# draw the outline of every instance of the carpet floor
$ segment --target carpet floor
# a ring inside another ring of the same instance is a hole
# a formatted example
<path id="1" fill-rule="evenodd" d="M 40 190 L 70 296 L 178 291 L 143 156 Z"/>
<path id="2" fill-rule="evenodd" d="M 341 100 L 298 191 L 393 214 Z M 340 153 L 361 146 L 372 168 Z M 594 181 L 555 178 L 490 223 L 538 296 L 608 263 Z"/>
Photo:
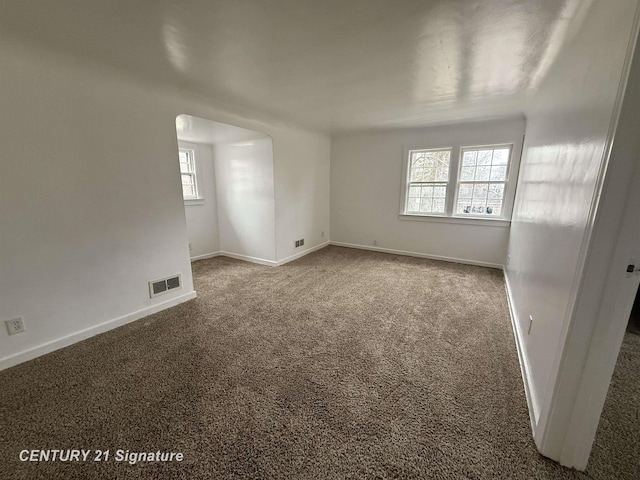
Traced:
<path id="1" fill-rule="evenodd" d="M 598 429 L 586 472 L 590 478 L 601 479 L 640 479 L 640 335 L 626 332 L 603 410 Z"/>
<path id="2" fill-rule="evenodd" d="M 502 271 L 492 269 L 335 247 L 328 247 L 276 269 L 220 257 L 193 263 L 197 299 L 4 371 L 0 372 L 0 479 L 382 479 L 389 478 L 480 479 L 506 478 L 523 479 L 591 478 L 564 468 L 538 454 L 533 443 L 517 355 L 510 323 Z M 111 450 L 108 462 L 20 462 L 19 455 L 22 449 L 76 449 Z M 114 458 L 116 450 L 182 452 L 182 462 L 117 462 Z"/>

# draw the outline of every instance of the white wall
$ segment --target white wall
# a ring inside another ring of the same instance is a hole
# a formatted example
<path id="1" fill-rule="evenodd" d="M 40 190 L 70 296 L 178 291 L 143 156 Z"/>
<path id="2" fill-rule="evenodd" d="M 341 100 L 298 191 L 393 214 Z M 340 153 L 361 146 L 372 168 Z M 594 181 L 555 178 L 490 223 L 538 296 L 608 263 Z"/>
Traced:
<path id="1" fill-rule="evenodd" d="M 191 258 L 207 255 L 218 252 L 220 248 L 218 220 L 218 210 L 213 149 L 212 145 L 187 142 L 178 140 L 178 145 L 183 148 L 193 149 L 196 161 L 196 169 L 198 181 L 198 190 L 203 199 L 196 201 L 185 201 L 185 208 L 188 241 L 191 247 L 190 254 Z"/>
<path id="2" fill-rule="evenodd" d="M 275 231 L 275 205 L 272 142 L 270 138 L 225 144 L 215 144 L 214 149 L 220 240 L 220 250 L 227 253 L 269 261 L 276 262 Z"/>
<path id="3" fill-rule="evenodd" d="M 378 247 L 492 265 L 502 265 L 505 261 L 508 239 L 508 226 L 475 225 L 418 220 L 399 219 L 402 186 L 403 148 L 432 148 L 490 144 L 495 143 L 514 143 L 514 157 L 520 154 L 525 126 L 523 117 L 506 120 L 450 125 L 419 129 L 372 131 L 340 135 L 333 138 L 331 156 L 331 241 L 372 247 L 374 239 Z"/>
<path id="4" fill-rule="evenodd" d="M 154 85 L 90 63 L 91 59 L 77 59 L 23 45 L 13 40 L 0 42 L 0 84 L 0 142 L 3 146 L 0 182 L 0 253 L 0 321 L 22 315 L 28 331 L 11 337 L 0 328 L 0 367 L 6 367 L 161 308 L 165 300 L 180 301 L 193 290 L 184 210 L 178 171 L 175 119 L 178 114 L 186 113 L 264 132 L 273 138 L 274 156 L 276 209 L 287 223 L 277 235 L 287 239 L 292 231 L 309 229 L 309 222 L 317 222 L 314 229 L 328 231 L 328 184 L 324 176 L 304 176 L 304 190 L 290 184 L 309 163 L 323 172 L 329 172 L 329 138 L 281 122 L 242 107 L 221 109 L 212 105 L 231 105 L 232 99 L 206 99 L 171 88 Z M 180 292 L 149 299 L 147 281 L 176 273 L 182 274 L 184 286 Z M 294 165 L 295 175 L 287 175 L 287 167 Z M 307 159 L 300 152 L 313 151 Z"/>
<path id="5" fill-rule="evenodd" d="M 274 164 L 276 207 L 276 236 L 277 258 L 279 263 L 287 262 L 327 243 L 330 237 L 330 165 L 326 160 L 330 155 L 332 145 L 327 138 L 303 131 L 282 132 L 283 141 L 273 141 L 274 157 L 278 159 Z M 295 249 L 295 240 L 305 238 L 305 245 Z"/>
<path id="6" fill-rule="evenodd" d="M 607 142 L 619 83 L 636 8 L 636 0 L 622 0 L 618 2 L 593 2 L 579 31 L 575 32 L 559 53 L 528 110 L 526 137 L 509 245 L 510 263 L 507 269 L 507 276 L 518 335 L 528 379 L 528 387 L 534 413 L 534 434 L 542 452 L 557 459 L 559 446 L 553 446 L 543 438 L 547 417 L 556 400 L 554 395 L 567 333 L 572 328 L 569 323 L 580 283 L 590 228 L 593 221 L 592 206 L 597 198 L 600 174 L 607 151 Z M 526 333 L 529 326 L 529 314 L 534 318 L 530 334 Z"/>

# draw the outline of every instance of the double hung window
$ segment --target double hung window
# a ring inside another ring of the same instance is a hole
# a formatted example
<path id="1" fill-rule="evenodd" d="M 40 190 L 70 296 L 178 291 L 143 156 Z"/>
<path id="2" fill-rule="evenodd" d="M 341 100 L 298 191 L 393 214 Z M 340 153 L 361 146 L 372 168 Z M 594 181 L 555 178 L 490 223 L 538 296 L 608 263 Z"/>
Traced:
<path id="1" fill-rule="evenodd" d="M 407 150 L 403 203 L 401 214 L 409 216 L 471 218 L 502 220 L 509 220 L 515 186 L 509 184 L 512 159 L 513 144 L 503 144 L 501 145 L 458 147 L 431 149 L 413 149 Z"/>
<path id="2" fill-rule="evenodd" d="M 179 148 L 179 159 L 183 196 L 184 200 L 193 200 L 198 199 L 198 191 L 194 150 L 183 148 Z"/>

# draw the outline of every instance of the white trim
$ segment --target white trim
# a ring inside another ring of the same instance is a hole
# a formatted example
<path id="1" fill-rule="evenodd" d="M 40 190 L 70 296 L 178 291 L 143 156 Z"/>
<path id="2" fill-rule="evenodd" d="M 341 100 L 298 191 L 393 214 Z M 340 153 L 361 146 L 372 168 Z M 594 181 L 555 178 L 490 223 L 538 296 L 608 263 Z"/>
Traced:
<path id="1" fill-rule="evenodd" d="M 310 248 L 298 253 L 285 258 L 276 262 L 277 267 L 287 263 L 307 255 L 311 253 L 321 249 L 329 245 L 330 244 L 329 240 L 323 243 Z"/>
<path id="2" fill-rule="evenodd" d="M 192 262 L 205 259 L 212 258 L 223 255 L 223 252 L 219 251 L 215 251 L 217 252 L 213 252 L 196 256 L 190 258 L 191 263 Z"/>
<path id="3" fill-rule="evenodd" d="M 330 242 L 328 241 L 321 244 L 317 245 L 278 261 L 267 260 L 254 257 L 231 253 L 224 251 L 219 251 L 201 255 L 191 258 L 191 262 L 221 256 L 225 256 L 236 259 L 269 266 L 279 266 L 285 264 L 328 246 Z"/>
<path id="4" fill-rule="evenodd" d="M 0 370 L 3 370 L 73 344 L 118 327 L 180 304 L 192 299 L 196 298 L 196 292 L 193 291 L 174 298 L 128 314 L 70 334 L 18 353 L 0 359 Z"/>
<path id="5" fill-rule="evenodd" d="M 515 339 L 521 372 L 529 414 L 532 434 L 535 438 L 535 432 L 539 416 L 540 408 L 537 404 L 533 395 L 533 386 L 531 382 L 531 370 L 524 344 L 520 327 L 514 307 L 514 303 L 511 291 L 510 284 L 506 267 L 503 267 L 506 291 L 510 317 Z"/>
<path id="6" fill-rule="evenodd" d="M 494 263 L 476 261 L 472 260 L 426 254 L 380 247 L 330 241 L 329 243 L 332 245 L 350 248 L 380 252 L 414 257 L 431 259 L 463 264 L 486 267 L 499 269 L 503 269 L 503 265 Z"/>
<path id="7" fill-rule="evenodd" d="M 190 199 L 184 199 L 184 205 L 187 206 L 192 206 L 202 205 L 206 204 L 204 198 L 192 198 Z"/>
<path id="8" fill-rule="evenodd" d="M 581 470 L 586 468 L 602 406 L 593 408 L 600 400 L 604 404 L 605 391 L 601 399 L 596 392 L 600 386 L 594 375 L 607 368 L 612 372 L 615 364 L 606 352 L 610 352 L 609 337 L 599 338 L 593 334 L 604 323 L 611 325 L 614 319 L 608 314 L 603 318 L 599 318 L 600 309 L 608 294 L 617 286 L 605 282 L 600 291 L 594 291 L 595 279 L 606 278 L 614 272 L 599 272 L 595 275 L 588 275 L 589 267 L 608 255 L 608 264 L 612 267 L 612 252 L 594 250 L 594 240 L 596 232 L 596 222 L 602 221 L 601 196 L 606 193 L 604 187 L 610 173 L 609 163 L 620 120 L 640 26 L 640 6 L 636 6 L 631 33 L 614 104 L 585 229 L 561 334 L 562 341 L 553 363 L 553 375 L 549 382 L 550 387 L 542 405 L 543 413 L 538 423 L 536 441 L 542 454 L 557 461 L 562 465 Z M 591 352 L 598 356 L 599 365 L 590 370 L 588 362 Z M 586 305 L 594 299 L 594 295 L 601 295 L 597 311 Z M 589 411 L 577 410 L 586 399 L 590 404 Z M 590 430 L 590 421 L 595 421 L 595 426 Z M 614 244 L 614 253 L 619 243 Z M 588 418 L 597 411 L 598 415 Z M 618 207 L 625 208 L 626 203 Z M 573 438 L 580 439 L 574 443 Z M 614 237 L 619 238 L 620 232 Z"/>
<path id="9" fill-rule="evenodd" d="M 263 265 L 272 266 L 276 266 L 277 264 L 274 260 L 267 260 L 255 257 L 223 251 L 220 251 L 218 256 L 224 256 L 235 259 Z"/>
<path id="10" fill-rule="evenodd" d="M 504 219 L 496 219 L 473 217 L 463 217 L 459 216 L 453 217 L 431 215 L 415 214 L 404 214 L 402 213 L 398 215 L 398 219 L 404 221 L 422 221 L 442 223 L 460 224 L 469 225 L 474 225 L 509 228 L 512 221 Z"/>

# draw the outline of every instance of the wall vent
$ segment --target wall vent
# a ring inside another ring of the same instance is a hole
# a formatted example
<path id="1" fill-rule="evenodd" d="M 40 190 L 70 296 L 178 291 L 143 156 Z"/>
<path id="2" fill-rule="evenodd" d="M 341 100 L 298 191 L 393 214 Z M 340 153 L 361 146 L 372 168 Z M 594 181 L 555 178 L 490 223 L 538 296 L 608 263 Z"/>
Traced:
<path id="1" fill-rule="evenodd" d="M 181 288 L 181 276 L 179 275 L 169 277 L 149 282 L 149 292 L 151 298 L 168 292 L 172 290 Z"/>

